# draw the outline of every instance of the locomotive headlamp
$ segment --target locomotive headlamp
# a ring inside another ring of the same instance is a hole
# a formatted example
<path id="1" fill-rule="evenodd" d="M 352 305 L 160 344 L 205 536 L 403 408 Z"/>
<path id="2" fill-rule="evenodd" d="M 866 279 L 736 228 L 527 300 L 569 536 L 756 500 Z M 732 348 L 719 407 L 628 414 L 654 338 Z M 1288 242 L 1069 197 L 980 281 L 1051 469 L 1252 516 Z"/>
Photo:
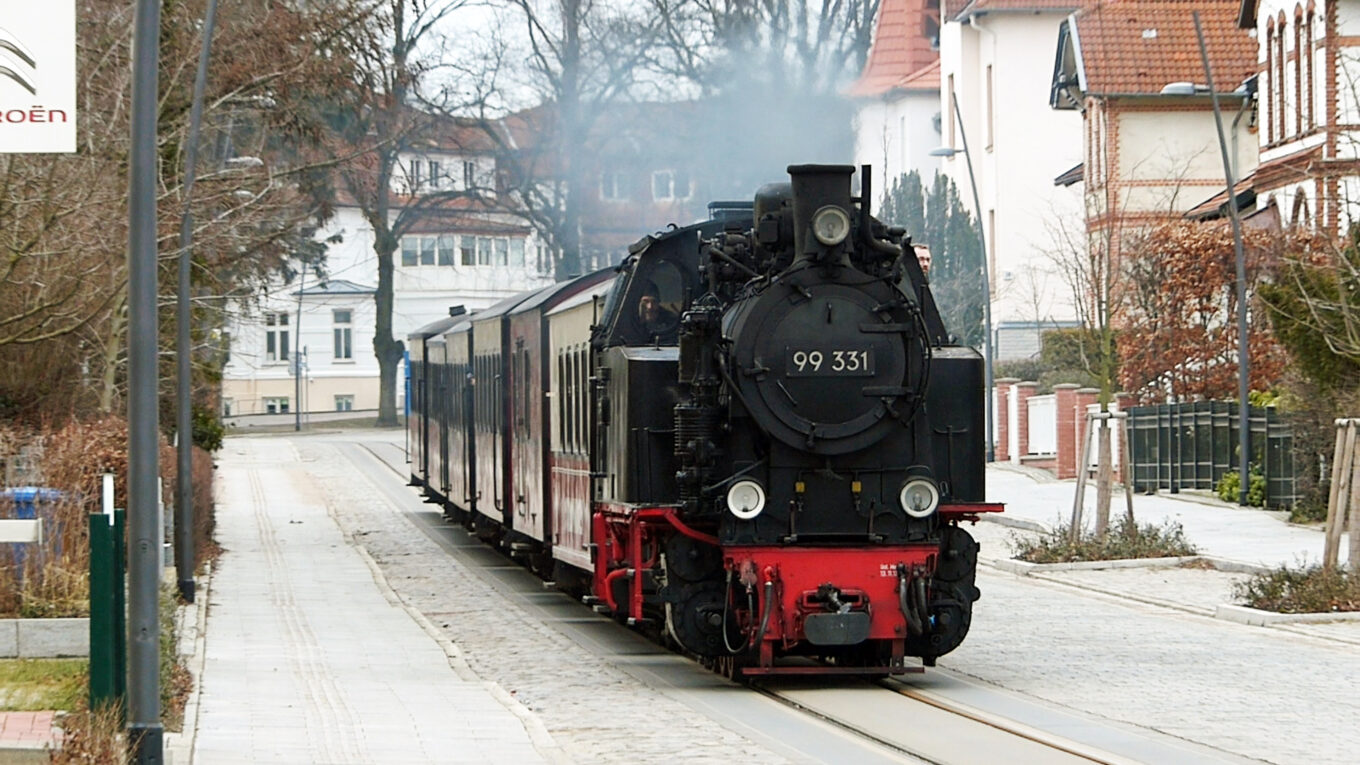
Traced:
<path id="1" fill-rule="evenodd" d="M 844 241 L 848 235 L 850 228 L 850 220 L 848 214 L 839 207 L 830 205 L 821 208 L 814 213 L 812 220 L 812 226 L 814 235 L 818 241 L 827 246 L 837 245 Z"/>
<path id="2" fill-rule="evenodd" d="M 935 511 L 939 503 L 939 491 L 934 482 L 926 478 L 912 478 L 905 483 L 899 493 L 899 501 L 904 511 L 913 518 L 925 518 Z"/>
<path id="3" fill-rule="evenodd" d="M 766 496 L 763 487 L 758 483 L 752 480 L 742 480 L 733 484 L 728 491 L 726 499 L 729 511 L 736 517 L 743 520 L 751 520 L 760 514 L 765 506 Z"/>

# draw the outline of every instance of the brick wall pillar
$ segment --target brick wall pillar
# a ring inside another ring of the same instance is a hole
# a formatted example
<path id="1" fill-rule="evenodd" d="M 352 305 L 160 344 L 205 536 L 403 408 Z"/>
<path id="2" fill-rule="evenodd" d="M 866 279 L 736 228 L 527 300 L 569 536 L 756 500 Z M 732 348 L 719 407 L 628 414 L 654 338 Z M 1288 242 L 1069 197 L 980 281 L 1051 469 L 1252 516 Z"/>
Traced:
<path id="1" fill-rule="evenodd" d="M 996 429 L 996 461 L 1002 462 L 1010 460 L 1009 446 L 1010 436 L 1010 409 L 1009 404 L 1010 392 L 1014 384 L 1020 381 L 1016 378 L 1002 378 L 995 380 L 996 392 L 996 409 L 995 413 Z"/>
<path id="2" fill-rule="evenodd" d="M 1037 389 L 1037 382 L 1026 381 L 1016 384 L 1016 411 L 1017 449 L 1012 461 L 1019 463 L 1021 457 L 1030 453 L 1029 446 L 1029 414 L 1028 399 L 1034 395 Z"/>
<path id="3" fill-rule="evenodd" d="M 1057 449 L 1055 467 L 1055 473 L 1059 479 L 1073 478 L 1076 474 L 1076 463 L 1079 458 L 1076 445 L 1077 430 L 1074 421 L 1076 409 L 1076 392 L 1079 386 L 1075 384 L 1058 384 L 1054 386 L 1057 424 L 1056 431 Z"/>
<path id="4" fill-rule="evenodd" d="M 1079 388 L 1076 392 L 1074 423 L 1076 428 L 1076 458 L 1075 467 L 1079 472 L 1082 468 L 1081 459 L 1085 449 L 1086 433 L 1086 415 L 1092 408 L 1098 404 L 1099 394 L 1099 388 Z M 1093 452 L 1092 457 L 1096 456 Z"/>

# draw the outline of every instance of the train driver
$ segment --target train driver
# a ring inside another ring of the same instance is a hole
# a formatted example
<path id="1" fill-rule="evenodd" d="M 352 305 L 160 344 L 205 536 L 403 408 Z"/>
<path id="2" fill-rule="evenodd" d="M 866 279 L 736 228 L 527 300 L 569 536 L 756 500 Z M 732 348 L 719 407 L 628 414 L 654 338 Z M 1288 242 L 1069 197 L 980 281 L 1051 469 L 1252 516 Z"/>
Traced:
<path id="1" fill-rule="evenodd" d="M 643 293 L 638 304 L 638 313 L 639 319 L 644 327 L 649 333 L 658 334 L 666 332 L 672 329 L 677 325 L 679 317 L 677 313 L 662 302 L 657 284 L 649 279 L 644 286 Z"/>

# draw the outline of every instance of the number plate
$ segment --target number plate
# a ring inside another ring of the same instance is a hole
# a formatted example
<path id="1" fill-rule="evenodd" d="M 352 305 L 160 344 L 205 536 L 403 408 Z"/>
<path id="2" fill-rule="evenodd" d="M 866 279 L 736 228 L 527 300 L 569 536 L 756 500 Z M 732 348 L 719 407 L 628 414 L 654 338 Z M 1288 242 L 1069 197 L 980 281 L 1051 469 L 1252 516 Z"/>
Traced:
<path id="1" fill-rule="evenodd" d="M 787 377 L 820 376 L 833 376 L 870 377 L 875 374 L 873 353 L 871 349 L 856 349 L 850 348 L 826 349 L 791 348 L 786 351 L 786 362 L 785 373 Z"/>

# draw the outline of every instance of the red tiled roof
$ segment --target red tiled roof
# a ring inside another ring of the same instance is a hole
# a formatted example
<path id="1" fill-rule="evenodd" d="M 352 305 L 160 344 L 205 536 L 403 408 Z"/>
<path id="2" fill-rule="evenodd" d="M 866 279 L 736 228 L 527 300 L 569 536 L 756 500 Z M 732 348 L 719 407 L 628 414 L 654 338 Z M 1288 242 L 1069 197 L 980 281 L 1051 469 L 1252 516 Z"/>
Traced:
<path id="1" fill-rule="evenodd" d="M 992 12 L 1043 11 L 1074 11 L 1082 4 L 1073 0 L 972 0 L 972 2 L 961 0 L 961 2 L 948 2 L 946 12 L 950 20 L 958 21 L 973 15 Z"/>
<path id="2" fill-rule="evenodd" d="M 1086 77 L 1085 92 L 1095 94 L 1157 94 L 1170 82 L 1206 83 L 1191 12 L 1199 10 L 1216 87 L 1220 93 L 1232 91 L 1257 71 L 1258 42 L 1237 26 L 1238 0 L 1126 0 L 1087 6 L 1077 13 L 1077 36 Z"/>
<path id="3" fill-rule="evenodd" d="M 860 77 L 845 93 L 852 96 L 874 96 L 898 89 L 938 89 L 938 54 L 927 35 L 926 20 L 936 12 L 928 7 L 928 0 L 882 0 L 872 45 L 865 67 Z M 915 77 L 933 65 L 935 69 L 934 83 Z"/>

